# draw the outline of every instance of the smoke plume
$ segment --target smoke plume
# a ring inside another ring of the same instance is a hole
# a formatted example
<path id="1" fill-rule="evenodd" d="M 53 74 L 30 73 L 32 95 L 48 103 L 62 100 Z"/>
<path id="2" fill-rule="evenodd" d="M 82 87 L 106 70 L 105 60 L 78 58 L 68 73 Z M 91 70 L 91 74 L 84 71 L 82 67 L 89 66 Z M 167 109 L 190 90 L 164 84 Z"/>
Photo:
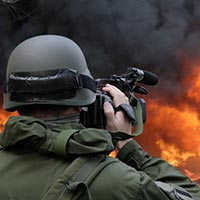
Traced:
<path id="1" fill-rule="evenodd" d="M 190 74 L 191 69 L 190 62 L 186 67 L 184 63 L 187 57 L 198 59 L 200 52 L 200 1 L 196 0 L 168 0 L 164 1 L 160 0 L 123 0 L 104 0 L 98 1 L 80 0 L 76 1 L 64 0 L 55 1 L 47 0 L 0 0 L 0 52 L 1 56 L 0 61 L 0 85 L 2 85 L 5 78 L 6 64 L 9 56 L 14 47 L 22 41 L 33 36 L 43 34 L 58 34 L 66 36 L 76 41 L 80 46 L 84 52 L 90 69 L 95 78 L 105 78 L 114 73 L 121 73 L 126 71 L 127 67 L 133 66 L 154 72 L 160 77 L 159 86 L 153 88 L 152 98 L 157 98 L 159 94 L 159 101 L 168 101 L 169 104 L 173 104 L 186 94 L 182 84 L 183 79 Z M 190 81 L 187 86 L 190 87 Z"/>
<path id="2" fill-rule="evenodd" d="M 123 0 L 103 0 L 99 1 L 95 0 L 91 1 L 87 0 L 72 1 L 62 0 L 57 1 L 45 0 L 0 0 L 0 38 L 1 36 L 0 49 L 1 56 L 0 63 L 0 82 L 2 83 L 5 76 L 5 69 L 7 60 L 10 53 L 16 45 L 25 39 L 35 35 L 46 34 L 59 34 L 64 35 L 73 39 L 79 44 L 85 53 L 90 70 L 95 78 L 106 77 L 111 74 L 124 72 L 128 66 L 135 66 L 146 70 L 150 70 L 158 74 L 162 85 L 159 87 L 165 87 L 172 93 L 180 90 L 179 82 L 188 70 L 181 67 L 185 55 L 189 54 L 194 57 L 198 57 L 200 36 L 200 28 L 199 24 L 200 18 L 200 2 L 197 0 L 168 0 L 164 1 L 158 0 Z"/>

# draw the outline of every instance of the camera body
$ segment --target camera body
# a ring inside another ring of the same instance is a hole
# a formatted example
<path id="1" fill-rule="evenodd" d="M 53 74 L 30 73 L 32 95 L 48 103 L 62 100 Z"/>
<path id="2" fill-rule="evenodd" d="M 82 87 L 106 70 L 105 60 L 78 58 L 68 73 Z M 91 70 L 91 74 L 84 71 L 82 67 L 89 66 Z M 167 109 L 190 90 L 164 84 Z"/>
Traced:
<path id="1" fill-rule="evenodd" d="M 137 68 L 128 68 L 127 72 L 123 74 L 119 75 L 111 75 L 110 78 L 106 79 L 105 78 L 101 79 L 95 79 L 97 88 L 96 93 L 96 101 L 88 106 L 87 107 L 83 107 L 80 116 L 80 121 L 85 127 L 96 128 L 105 128 L 106 124 L 106 118 L 104 113 L 103 106 L 104 102 L 109 102 L 113 105 L 112 97 L 107 93 L 103 92 L 102 93 L 102 89 L 106 84 L 110 84 L 113 85 L 125 93 L 125 94 L 129 99 L 130 104 L 133 108 L 135 111 L 136 107 L 136 104 L 139 102 L 142 112 L 141 114 L 143 123 L 145 123 L 146 119 L 146 103 L 144 99 L 135 97 L 134 93 L 144 94 L 148 94 L 148 91 L 143 86 L 139 85 L 137 85 L 137 82 L 142 82 L 143 79 L 145 74 L 150 75 L 145 79 L 145 83 L 148 84 L 149 78 L 150 76 L 150 82 L 152 82 L 152 80 L 157 83 L 157 76 L 149 72 L 143 71 Z M 137 118 L 136 120 L 136 125 L 137 123 Z"/>
<path id="2" fill-rule="evenodd" d="M 109 102 L 113 105 L 112 100 L 110 96 L 100 92 L 96 94 L 96 101 L 88 106 L 87 107 L 83 107 L 80 116 L 80 121 L 85 127 L 89 128 L 102 128 L 104 129 L 106 125 L 106 118 L 104 113 L 103 106 L 104 102 Z M 142 109 L 142 118 L 144 124 L 146 120 L 146 103 L 144 99 L 140 98 L 139 97 L 139 102 Z M 136 122 L 137 124 L 137 121 Z"/>

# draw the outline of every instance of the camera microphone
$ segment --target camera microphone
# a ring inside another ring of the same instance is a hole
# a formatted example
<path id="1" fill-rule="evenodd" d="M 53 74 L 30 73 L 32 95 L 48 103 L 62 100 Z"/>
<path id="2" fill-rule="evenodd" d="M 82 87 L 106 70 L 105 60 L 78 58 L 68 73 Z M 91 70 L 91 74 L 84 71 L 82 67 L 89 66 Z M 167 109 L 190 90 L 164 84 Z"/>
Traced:
<path id="1" fill-rule="evenodd" d="M 136 68 L 132 67 L 134 68 L 129 68 L 130 71 L 134 71 L 137 75 L 137 81 L 147 85 L 156 85 L 158 83 L 159 79 L 157 75 L 151 72 L 144 70 L 143 70 Z"/>

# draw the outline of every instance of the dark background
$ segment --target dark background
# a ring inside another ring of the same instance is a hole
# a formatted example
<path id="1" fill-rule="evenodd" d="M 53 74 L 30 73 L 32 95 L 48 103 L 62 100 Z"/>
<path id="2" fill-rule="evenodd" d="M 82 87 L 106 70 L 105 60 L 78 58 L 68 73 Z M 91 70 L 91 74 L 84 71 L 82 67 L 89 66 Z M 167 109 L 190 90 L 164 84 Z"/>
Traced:
<path id="1" fill-rule="evenodd" d="M 190 70 L 190 65 L 183 69 L 183 63 L 186 56 L 197 58 L 199 56 L 200 42 L 200 0 L 164 0 L 98 0 L 61 0 L 57 1 L 49 0 L 0 0 L 0 84 L 4 81 L 6 63 L 9 55 L 15 46 L 25 39 L 35 35 L 46 34 L 59 34 L 69 37 L 77 42 L 85 53 L 90 70 L 95 78 L 106 77 L 111 74 L 124 72 L 128 66 L 133 66 L 152 71 L 160 76 L 161 84 L 153 90 L 167 90 L 167 94 L 181 93 L 180 80 L 187 76 Z"/>

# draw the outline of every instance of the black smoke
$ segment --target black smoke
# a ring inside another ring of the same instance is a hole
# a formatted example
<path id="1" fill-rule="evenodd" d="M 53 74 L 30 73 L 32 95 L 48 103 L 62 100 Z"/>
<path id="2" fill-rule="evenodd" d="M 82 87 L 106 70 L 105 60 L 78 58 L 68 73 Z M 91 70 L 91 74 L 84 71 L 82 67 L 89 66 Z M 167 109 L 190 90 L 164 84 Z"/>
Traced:
<path id="1" fill-rule="evenodd" d="M 95 78 L 107 77 L 111 74 L 124 72 L 128 66 L 135 66 L 156 73 L 160 78 L 159 90 L 165 89 L 173 98 L 173 94 L 182 94 L 181 81 L 190 70 L 190 66 L 183 68 L 183 64 L 185 56 L 189 56 L 197 59 L 200 53 L 200 0 L 164 0 L 87 0 L 75 0 L 77 1 L 63 0 L 56 1 L 50 0 L 0 0 L 0 82 L 2 86 L 5 76 L 5 70 L 8 57 L 13 48 L 23 40 L 36 35 L 45 34 L 59 34 L 69 37 L 77 42 L 84 52 L 90 69 Z"/>

